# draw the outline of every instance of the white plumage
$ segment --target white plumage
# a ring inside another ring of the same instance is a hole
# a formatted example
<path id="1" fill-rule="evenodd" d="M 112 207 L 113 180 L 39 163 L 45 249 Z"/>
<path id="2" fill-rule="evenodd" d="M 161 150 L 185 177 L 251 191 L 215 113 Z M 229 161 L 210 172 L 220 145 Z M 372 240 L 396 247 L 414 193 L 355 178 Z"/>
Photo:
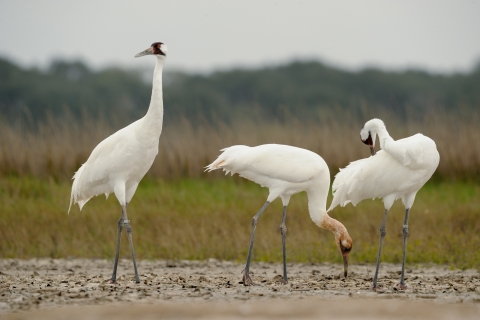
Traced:
<path id="1" fill-rule="evenodd" d="M 132 198 L 140 181 L 150 168 L 158 152 L 159 138 L 162 130 L 163 116 L 162 72 L 166 57 L 167 47 L 163 43 L 155 42 L 149 48 L 134 56 L 155 55 L 157 59 L 154 74 L 151 100 L 147 115 L 108 137 L 96 146 L 87 160 L 74 175 L 69 210 L 73 204 L 78 203 L 80 210 L 93 196 L 104 194 L 108 197 L 109 193 L 114 193 L 122 208 L 122 215 L 118 223 L 118 229 L 117 250 L 112 278 L 112 282 L 116 282 L 116 271 L 119 253 L 120 238 L 123 227 L 126 227 L 131 249 L 135 272 L 136 282 L 139 282 L 131 236 L 131 226 L 127 216 L 126 207 Z"/>
<path id="2" fill-rule="evenodd" d="M 253 147 L 241 145 L 233 146 L 219 150 L 223 152 L 213 163 L 205 168 L 210 171 L 221 168 L 227 173 L 235 174 L 237 172 L 240 176 L 255 182 L 261 185 L 279 191 L 272 195 L 271 201 L 283 193 L 291 195 L 304 190 L 300 183 L 312 182 L 314 178 L 323 177 L 327 176 L 328 167 L 323 159 L 315 153 L 308 150 L 291 146 L 274 144 L 267 144 L 259 146 Z"/>
<path id="3" fill-rule="evenodd" d="M 80 209 L 94 196 L 102 194 L 108 195 L 114 192 L 121 205 L 125 205 L 129 203 L 132 198 L 139 183 L 151 166 L 158 152 L 158 145 L 162 122 L 161 117 L 155 133 L 151 134 L 144 132 L 148 125 L 148 119 L 144 117 L 108 137 L 97 145 L 86 162 L 83 164 L 75 174 L 72 189 L 70 207 L 72 203 L 78 203 Z"/>
<path id="4" fill-rule="evenodd" d="M 255 231 L 258 218 L 269 203 L 279 197 L 282 199 L 284 209 L 281 229 L 283 242 L 284 274 L 284 282 L 287 283 L 286 268 L 285 237 L 286 231 L 285 221 L 286 215 L 286 208 L 292 195 L 304 191 L 308 194 L 308 205 L 311 219 L 318 226 L 331 231 L 335 234 L 336 244 L 341 251 L 344 259 L 345 277 L 347 272 L 348 256 L 352 246 L 352 241 L 345 227 L 338 221 L 329 217 L 326 210 L 326 204 L 330 181 L 330 175 L 328 167 L 323 159 L 315 153 L 305 149 L 284 145 L 269 144 L 252 147 L 238 145 L 223 149 L 223 153 L 212 163 L 205 168 L 209 171 L 217 169 L 222 169 L 231 174 L 237 173 L 241 176 L 268 188 L 270 192 L 266 203 L 253 219 L 251 244 L 244 274 L 244 285 L 252 284 L 249 274 L 249 266 Z"/>
<path id="5" fill-rule="evenodd" d="M 370 198 L 383 198 L 385 209 L 384 223 L 382 223 L 380 244 L 377 262 L 377 269 L 374 280 L 374 288 L 376 288 L 379 260 L 383 238 L 385 234 L 385 223 L 386 215 L 396 199 L 401 198 L 407 211 L 404 227 L 404 256 L 400 286 L 404 288 L 404 271 L 406 239 L 408 232 L 408 214 L 413 204 L 417 192 L 430 178 L 438 166 L 440 157 L 433 140 L 421 134 L 416 134 L 407 138 L 401 139 L 396 141 L 389 135 L 383 122 L 378 119 L 372 119 L 366 123 L 361 132 L 361 138 L 364 143 L 370 146 L 374 155 L 365 159 L 358 160 L 351 163 L 337 174 L 332 186 L 332 191 L 334 198 L 328 211 L 339 205 L 344 206 L 351 202 L 354 206 L 362 200 Z M 374 154 L 376 136 L 378 136 L 382 150 Z"/>
<path id="6" fill-rule="evenodd" d="M 395 199 L 402 198 L 406 206 L 411 206 L 413 201 L 406 201 L 414 194 L 429 180 L 439 163 L 439 155 L 433 140 L 421 134 L 417 134 L 413 136 L 388 143 L 389 148 L 381 150 L 371 157 L 354 161 L 336 175 L 332 188 L 332 192 L 335 196 L 330 207 L 329 211 L 338 205 L 344 206 L 350 202 L 354 205 L 367 198 L 383 198 L 389 208 Z"/>

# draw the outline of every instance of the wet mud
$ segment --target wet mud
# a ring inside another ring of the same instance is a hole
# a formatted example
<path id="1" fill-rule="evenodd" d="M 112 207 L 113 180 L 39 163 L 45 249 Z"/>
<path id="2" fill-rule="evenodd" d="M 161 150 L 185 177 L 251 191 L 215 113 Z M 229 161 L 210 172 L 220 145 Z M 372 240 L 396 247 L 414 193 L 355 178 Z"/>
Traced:
<path id="1" fill-rule="evenodd" d="M 207 261 L 138 261 L 141 284 L 135 284 L 131 260 L 121 260 L 119 264 L 117 283 L 112 285 L 109 280 L 114 262 L 105 260 L 75 259 L 34 259 L 30 260 L 0 260 L 0 315 L 16 319 L 28 318 L 33 311 L 38 318 L 55 318 L 55 313 L 66 308 L 77 311 L 79 315 L 91 312 L 89 317 L 93 319 L 104 312 L 103 317 L 122 317 L 139 308 L 138 317 L 149 314 L 149 310 L 158 317 L 162 314 L 166 317 L 204 317 L 212 318 L 222 315 L 226 318 L 242 317 L 248 311 L 255 318 L 268 318 L 283 310 L 280 314 L 289 317 L 307 318 L 328 315 L 328 311 L 344 313 L 345 319 L 362 314 L 367 318 L 375 318 L 373 314 L 364 313 L 371 309 L 378 310 L 384 308 L 388 311 L 397 310 L 393 315 L 400 315 L 418 310 L 436 312 L 441 319 L 447 319 L 450 314 L 457 316 L 480 318 L 480 274 L 478 270 L 451 270 L 445 266 L 411 266 L 407 269 L 406 278 L 407 290 L 398 290 L 396 286 L 399 281 L 400 265 L 382 263 L 379 278 L 380 290 L 371 291 L 374 265 L 351 265 L 347 279 L 343 277 L 343 265 L 327 264 L 288 264 L 289 284 L 282 284 L 282 264 L 262 263 L 251 263 L 251 276 L 255 286 L 244 287 L 242 281 L 243 264 L 211 259 Z M 357 306 L 363 313 L 354 312 L 353 306 Z"/>

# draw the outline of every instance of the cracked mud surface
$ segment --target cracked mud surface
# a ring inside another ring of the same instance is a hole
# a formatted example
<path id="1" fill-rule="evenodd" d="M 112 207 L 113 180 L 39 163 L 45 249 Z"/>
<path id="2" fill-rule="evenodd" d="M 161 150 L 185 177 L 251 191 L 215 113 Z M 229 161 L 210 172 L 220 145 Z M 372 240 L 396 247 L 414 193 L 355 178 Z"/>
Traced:
<path id="1" fill-rule="evenodd" d="M 374 265 L 351 265 L 347 279 L 342 278 L 343 266 L 328 264 L 288 264 L 289 285 L 281 284 L 282 265 L 278 264 L 262 263 L 251 263 L 251 277 L 256 285 L 247 288 L 241 284 L 243 264 L 211 259 L 207 261 L 138 261 L 141 284 L 134 284 L 133 266 L 130 260 L 121 260 L 119 264 L 117 284 L 109 284 L 113 263 L 106 260 L 72 259 L 51 259 L 9 260 L 0 260 L 0 314 L 15 319 L 28 318 L 32 311 L 41 319 L 55 318 L 55 314 L 67 307 L 84 315 L 89 312 L 92 319 L 103 312 L 114 312 L 97 318 L 126 316 L 133 310 L 141 309 L 135 315 L 138 319 L 152 311 L 156 318 L 161 314 L 171 318 L 187 318 L 195 316 L 234 318 L 247 314 L 259 318 L 267 318 L 276 314 L 292 317 L 305 318 L 328 314 L 328 310 L 353 313 L 352 306 L 357 306 L 362 313 L 354 312 L 353 316 L 363 315 L 368 318 L 387 314 L 391 310 L 402 310 L 392 315 L 405 315 L 416 310 L 423 312 L 430 310 L 443 319 L 449 319 L 449 312 L 454 312 L 456 316 L 480 318 L 480 274 L 478 270 L 452 270 L 444 266 L 409 266 L 406 276 L 407 291 L 395 290 L 399 279 L 400 265 L 381 264 L 378 284 L 383 288 L 375 292 L 370 290 Z M 365 314 L 369 310 L 375 310 L 375 314 Z M 379 313 L 382 308 L 387 310 L 383 314 Z M 346 320 L 349 314 L 344 314 Z"/>

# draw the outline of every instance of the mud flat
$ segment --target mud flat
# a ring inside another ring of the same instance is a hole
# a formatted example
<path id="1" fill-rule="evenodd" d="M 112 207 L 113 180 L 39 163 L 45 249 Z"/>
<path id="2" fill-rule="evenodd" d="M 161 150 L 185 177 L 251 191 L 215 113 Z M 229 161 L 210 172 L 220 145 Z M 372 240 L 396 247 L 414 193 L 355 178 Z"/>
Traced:
<path id="1" fill-rule="evenodd" d="M 395 286 L 399 279 L 400 265 L 382 264 L 379 279 L 382 290 L 370 291 L 374 265 L 351 265 L 347 279 L 342 278 L 343 266 L 331 264 L 289 264 L 289 285 L 281 284 L 281 264 L 253 263 L 251 269 L 255 286 L 244 287 L 241 281 L 243 264 L 211 259 L 207 261 L 138 261 L 141 284 L 134 284 L 133 268 L 130 260 L 120 260 L 117 285 L 109 283 L 113 262 L 105 260 L 75 259 L 51 259 L 9 260 L 0 260 L 0 317 L 10 319 L 68 319 L 83 318 L 96 319 L 115 318 L 119 319 L 182 318 L 204 317 L 210 319 L 234 319 L 246 316 L 255 319 L 283 318 L 368 319 L 386 318 L 399 319 L 415 318 L 456 319 L 480 319 L 480 274 L 478 270 L 451 270 L 445 266 L 410 265 L 406 275 L 407 291 L 398 291 Z"/>

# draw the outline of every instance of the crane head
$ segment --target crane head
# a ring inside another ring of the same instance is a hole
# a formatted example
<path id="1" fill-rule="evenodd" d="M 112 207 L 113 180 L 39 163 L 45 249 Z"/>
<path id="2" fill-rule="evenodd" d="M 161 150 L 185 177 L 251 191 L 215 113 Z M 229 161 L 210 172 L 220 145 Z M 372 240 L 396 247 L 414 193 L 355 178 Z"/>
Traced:
<path id="1" fill-rule="evenodd" d="M 386 131 L 385 125 L 383 121 L 379 119 L 374 118 L 366 122 L 364 126 L 361 130 L 360 133 L 360 137 L 363 143 L 364 143 L 371 148 L 370 149 L 372 156 L 375 155 L 375 145 L 376 137 L 379 132 L 383 132 Z"/>
<path id="2" fill-rule="evenodd" d="M 337 240 L 337 247 L 340 249 L 342 256 L 344 264 L 344 276 L 347 277 L 348 269 L 348 256 L 352 248 L 353 244 L 353 242 L 351 238 L 347 231 L 347 233 L 340 236 Z"/>
<path id="3" fill-rule="evenodd" d="M 335 237 L 335 242 L 342 255 L 343 260 L 344 264 L 344 276 L 347 277 L 348 269 L 348 256 L 352 248 L 353 242 L 345 226 L 339 221 L 328 216 L 326 213 L 325 215 L 318 224 L 319 227 L 325 229 L 332 231 Z"/>
<path id="4" fill-rule="evenodd" d="M 141 57 L 146 55 L 150 55 L 165 56 L 166 58 L 167 53 L 167 49 L 166 45 L 161 42 L 155 42 L 147 49 L 135 55 L 135 58 Z"/>
<path id="5" fill-rule="evenodd" d="M 376 154 L 375 147 L 375 142 L 373 138 L 372 140 L 372 135 L 370 131 L 366 132 L 362 128 L 360 135 L 362 142 L 368 146 L 369 146 L 371 153 L 372 157 L 373 156 Z"/>

